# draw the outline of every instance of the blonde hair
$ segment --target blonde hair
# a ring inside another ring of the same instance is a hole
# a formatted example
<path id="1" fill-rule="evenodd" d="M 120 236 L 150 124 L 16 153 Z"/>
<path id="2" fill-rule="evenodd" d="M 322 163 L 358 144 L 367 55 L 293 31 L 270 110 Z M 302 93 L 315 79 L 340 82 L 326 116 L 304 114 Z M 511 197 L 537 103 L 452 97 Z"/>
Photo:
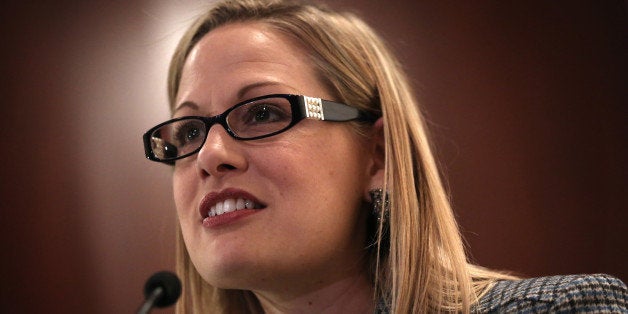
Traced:
<path id="1" fill-rule="evenodd" d="M 385 188 L 389 193 L 389 243 L 382 243 L 382 224 L 378 228 L 377 247 L 369 252 L 373 268 L 374 302 L 385 302 L 392 313 L 455 312 L 469 312 L 472 306 L 497 279 L 512 278 L 504 274 L 483 269 L 469 263 L 457 225 L 433 155 L 421 111 L 403 70 L 382 39 L 367 25 L 353 14 L 330 11 L 322 6 L 287 0 L 226 0 L 218 3 L 194 23 L 180 41 L 171 62 L 168 85 L 170 104 L 174 106 L 184 62 L 190 51 L 205 34 L 222 25 L 239 22 L 261 22 L 302 44 L 304 52 L 308 53 L 323 82 L 327 84 L 339 101 L 383 115 L 384 124 L 385 152 Z M 240 290 L 225 290 L 213 287 L 203 280 L 192 264 L 179 229 L 177 240 L 177 270 L 184 283 L 183 295 L 177 306 L 177 313 L 224 312 L 262 312 L 259 304 L 251 292 Z"/>

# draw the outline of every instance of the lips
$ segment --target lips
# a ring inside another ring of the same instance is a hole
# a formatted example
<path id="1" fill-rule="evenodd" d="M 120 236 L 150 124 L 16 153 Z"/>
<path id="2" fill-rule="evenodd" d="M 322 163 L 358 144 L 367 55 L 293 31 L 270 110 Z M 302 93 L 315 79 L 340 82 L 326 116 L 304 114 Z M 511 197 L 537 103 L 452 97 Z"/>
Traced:
<path id="1" fill-rule="evenodd" d="M 206 218 L 219 217 L 222 215 L 247 209 L 250 210 L 257 210 L 265 208 L 267 206 L 258 200 L 252 195 L 242 190 L 236 189 L 227 189 L 217 193 L 211 193 L 205 196 L 201 202 L 199 208 L 201 219 L 205 220 Z"/>

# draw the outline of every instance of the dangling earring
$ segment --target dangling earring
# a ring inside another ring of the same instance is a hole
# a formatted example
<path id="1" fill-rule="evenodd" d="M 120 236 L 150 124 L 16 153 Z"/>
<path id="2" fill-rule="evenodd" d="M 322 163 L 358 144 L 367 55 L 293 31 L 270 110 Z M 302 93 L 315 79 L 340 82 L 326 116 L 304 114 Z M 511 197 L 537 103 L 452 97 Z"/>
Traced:
<path id="1" fill-rule="evenodd" d="M 385 256 L 388 254 L 390 246 L 390 229 L 389 221 L 390 203 L 388 195 L 382 188 L 378 188 L 369 191 L 371 199 L 371 210 L 370 237 L 372 245 L 377 245 L 379 242 L 379 252 L 380 256 Z"/>
<path id="2" fill-rule="evenodd" d="M 383 218 L 388 221 L 389 215 L 389 210 L 390 204 L 388 195 L 387 191 L 386 194 L 381 187 L 376 189 L 369 190 L 369 192 L 371 199 L 372 210 L 371 214 L 379 220 Z M 384 211 L 382 216 L 381 212 L 382 209 Z M 385 198 L 384 195 L 385 194 Z"/>

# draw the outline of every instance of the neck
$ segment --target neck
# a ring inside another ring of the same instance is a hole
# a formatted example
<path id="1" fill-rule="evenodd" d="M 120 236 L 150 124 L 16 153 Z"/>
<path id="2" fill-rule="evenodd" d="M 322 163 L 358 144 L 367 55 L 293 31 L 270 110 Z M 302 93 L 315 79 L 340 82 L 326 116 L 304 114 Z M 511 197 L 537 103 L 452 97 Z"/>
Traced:
<path id="1" fill-rule="evenodd" d="M 284 314 L 291 313 L 372 313 L 374 309 L 373 292 L 373 288 L 366 275 L 361 274 L 356 276 L 343 278 L 337 281 L 327 284 L 320 282 L 322 285 L 306 292 L 296 293 L 292 291 L 286 291 L 281 293 L 266 291 L 254 291 L 255 296 L 257 297 L 265 313 L 269 314 L 280 313 Z"/>

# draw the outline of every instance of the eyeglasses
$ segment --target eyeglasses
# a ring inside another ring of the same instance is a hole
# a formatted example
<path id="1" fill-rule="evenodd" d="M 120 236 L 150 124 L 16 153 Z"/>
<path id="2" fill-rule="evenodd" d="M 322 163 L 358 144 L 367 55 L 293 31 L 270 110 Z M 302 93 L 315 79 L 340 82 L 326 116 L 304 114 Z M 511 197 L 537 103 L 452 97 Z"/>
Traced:
<path id="1" fill-rule="evenodd" d="M 176 160 L 184 158 L 198 152 L 204 144 L 211 127 L 216 124 L 220 124 L 232 138 L 239 140 L 252 140 L 264 138 L 279 134 L 289 129 L 305 118 L 311 119 L 337 122 L 356 121 L 374 122 L 378 116 L 341 103 L 301 95 L 279 94 L 272 94 L 251 99 L 237 104 L 218 115 L 210 117 L 194 116 L 189 116 L 173 119 L 162 123 L 148 130 L 143 136 L 146 157 L 150 160 L 172 164 Z"/>

